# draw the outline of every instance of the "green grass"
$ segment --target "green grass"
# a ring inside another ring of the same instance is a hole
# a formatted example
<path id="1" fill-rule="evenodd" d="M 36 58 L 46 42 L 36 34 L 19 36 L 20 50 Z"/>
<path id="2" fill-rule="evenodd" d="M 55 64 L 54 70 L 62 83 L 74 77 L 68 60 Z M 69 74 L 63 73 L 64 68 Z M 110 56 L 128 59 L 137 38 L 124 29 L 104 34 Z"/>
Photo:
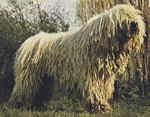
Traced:
<path id="1" fill-rule="evenodd" d="M 109 113 L 101 113 L 91 114 L 85 111 L 81 105 L 77 102 L 73 102 L 73 101 L 66 98 L 66 97 L 62 97 L 56 100 L 51 100 L 46 106 L 46 108 L 40 111 L 39 110 L 35 110 L 17 109 L 8 107 L 6 104 L 2 104 L 0 107 L 0 117 L 150 117 L 150 102 L 147 98 L 147 100 L 143 99 L 137 100 L 128 101 L 122 100 L 121 99 L 116 101 L 112 104 L 113 110 L 113 112 Z"/>

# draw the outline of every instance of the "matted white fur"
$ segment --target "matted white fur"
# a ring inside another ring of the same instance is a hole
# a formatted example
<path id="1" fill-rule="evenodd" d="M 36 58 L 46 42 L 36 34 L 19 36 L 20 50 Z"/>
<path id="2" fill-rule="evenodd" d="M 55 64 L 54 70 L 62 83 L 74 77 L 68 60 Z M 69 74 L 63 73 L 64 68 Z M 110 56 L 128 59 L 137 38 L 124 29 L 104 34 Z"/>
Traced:
<path id="1" fill-rule="evenodd" d="M 71 90 L 76 90 L 81 96 L 87 106 L 90 103 L 95 110 L 103 109 L 105 111 L 110 110 L 109 101 L 112 98 L 114 90 L 114 82 L 118 75 L 123 73 L 128 62 L 128 59 L 131 53 L 137 53 L 143 43 L 143 37 L 145 34 L 145 26 L 140 11 L 129 5 L 116 5 L 115 7 L 101 14 L 94 17 L 90 20 L 85 25 L 78 29 L 73 31 L 62 33 L 55 33 L 49 34 L 42 32 L 36 35 L 31 37 L 24 42 L 21 46 L 16 53 L 15 63 L 14 67 L 15 73 L 15 85 L 11 97 L 10 102 L 15 103 L 20 103 L 28 107 L 32 106 L 34 98 L 38 92 L 41 85 L 44 85 L 41 78 L 46 74 L 55 78 L 61 85 L 66 91 Z M 130 28 L 131 22 L 137 23 L 138 27 L 138 32 L 131 37 L 121 37 L 118 35 L 125 34 L 119 32 L 125 28 L 124 24 Z M 118 38 L 121 40 L 126 40 L 126 42 L 120 41 L 119 43 Z M 121 49 L 119 47 L 120 44 L 122 44 Z"/>

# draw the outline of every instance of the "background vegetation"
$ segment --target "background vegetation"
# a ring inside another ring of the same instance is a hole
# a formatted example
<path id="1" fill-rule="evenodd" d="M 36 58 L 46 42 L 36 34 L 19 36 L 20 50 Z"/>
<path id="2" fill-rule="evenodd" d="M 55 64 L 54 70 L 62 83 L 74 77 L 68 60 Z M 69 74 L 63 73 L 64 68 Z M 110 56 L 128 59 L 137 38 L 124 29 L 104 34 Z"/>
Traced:
<path id="1" fill-rule="evenodd" d="M 50 13 L 40 9 L 40 4 L 33 4 L 32 2 L 28 2 L 22 5 L 19 4 L 13 0 L 10 0 L 12 7 L 10 10 L 2 9 L 0 11 L 0 117 L 2 117 L 31 116 L 43 117 L 48 116 L 83 116 L 99 116 L 99 114 L 95 114 L 91 115 L 85 111 L 77 101 L 73 101 L 69 99 L 62 94 L 58 94 L 52 98 L 50 102 L 46 104 L 46 110 L 39 111 L 37 110 L 32 111 L 32 110 L 29 111 L 25 109 L 17 109 L 9 108 L 5 102 L 7 102 L 11 92 L 14 84 L 13 67 L 14 56 L 16 51 L 23 42 L 29 37 L 41 31 L 49 32 L 55 32 L 64 31 L 68 30 L 68 25 L 64 21 L 63 17 L 59 11 L 57 6 L 53 7 Z M 79 16 L 84 24 L 87 20 L 95 14 L 102 12 L 105 9 L 113 6 L 117 4 L 129 2 L 144 12 L 143 16 L 147 27 L 147 36 L 145 39 L 143 48 L 138 56 L 131 59 L 125 73 L 116 83 L 114 98 L 115 101 L 111 101 L 115 112 L 108 114 L 101 114 L 102 117 L 136 117 L 142 116 L 143 117 L 150 117 L 150 55 L 150 41 L 148 40 L 150 33 L 150 8 L 148 8 L 148 0 L 80 0 L 79 9 Z M 25 13 L 26 12 L 30 13 L 30 16 Z M 29 11 L 28 6 L 30 6 L 30 10 Z"/>

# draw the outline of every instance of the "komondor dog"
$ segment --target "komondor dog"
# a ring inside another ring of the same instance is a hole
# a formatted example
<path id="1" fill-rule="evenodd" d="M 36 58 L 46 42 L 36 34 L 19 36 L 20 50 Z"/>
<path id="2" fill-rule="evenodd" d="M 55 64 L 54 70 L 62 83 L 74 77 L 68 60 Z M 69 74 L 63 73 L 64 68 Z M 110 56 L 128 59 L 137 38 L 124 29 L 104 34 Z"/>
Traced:
<path id="1" fill-rule="evenodd" d="M 98 111 L 102 110 L 106 112 L 111 110 L 109 102 L 113 95 L 114 89 L 114 83 L 118 76 L 123 73 L 127 65 L 130 56 L 137 53 L 143 43 L 143 37 L 145 34 L 145 25 L 141 16 L 141 12 L 130 5 L 116 5 L 113 9 L 108 10 L 101 14 L 96 16 L 91 19 L 83 26 L 73 31 L 62 33 L 55 33 L 49 34 L 42 32 L 36 35 L 31 37 L 24 42 L 21 46 L 16 53 L 15 63 L 14 67 L 15 79 L 15 84 L 10 100 L 11 103 L 15 105 L 21 105 L 26 107 L 30 107 L 34 106 L 35 100 L 37 96 L 39 96 L 41 90 L 39 89 L 45 85 L 44 79 L 45 74 L 50 78 L 54 78 L 54 80 L 58 82 L 60 87 L 65 90 L 69 94 L 70 91 L 76 91 L 75 95 L 78 95 L 80 101 L 85 107 L 89 107 L 93 111 Z"/>

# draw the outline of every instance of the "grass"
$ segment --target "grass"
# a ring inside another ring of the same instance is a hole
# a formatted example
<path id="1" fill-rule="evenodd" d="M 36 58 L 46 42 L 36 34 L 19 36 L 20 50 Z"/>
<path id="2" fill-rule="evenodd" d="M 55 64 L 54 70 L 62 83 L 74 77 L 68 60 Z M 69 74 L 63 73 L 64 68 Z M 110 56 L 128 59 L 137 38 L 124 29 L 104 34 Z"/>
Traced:
<path id="1" fill-rule="evenodd" d="M 0 105 L 0 117 L 150 117 L 150 101 L 145 99 L 134 100 L 130 101 L 120 99 L 115 101 L 112 105 L 113 109 L 113 112 L 109 113 L 99 113 L 91 114 L 85 111 L 81 105 L 77 102 L 73 102 L 73 101 L 68 99 L 65 97 L 61 97 L 61 98 L 53 100 L 53 99 L 47 104 L 45 109 L 41 110 L 28 110 L 21 108 L 23 109 L 17 109 L 9 107 L 5 103 Z"/>

